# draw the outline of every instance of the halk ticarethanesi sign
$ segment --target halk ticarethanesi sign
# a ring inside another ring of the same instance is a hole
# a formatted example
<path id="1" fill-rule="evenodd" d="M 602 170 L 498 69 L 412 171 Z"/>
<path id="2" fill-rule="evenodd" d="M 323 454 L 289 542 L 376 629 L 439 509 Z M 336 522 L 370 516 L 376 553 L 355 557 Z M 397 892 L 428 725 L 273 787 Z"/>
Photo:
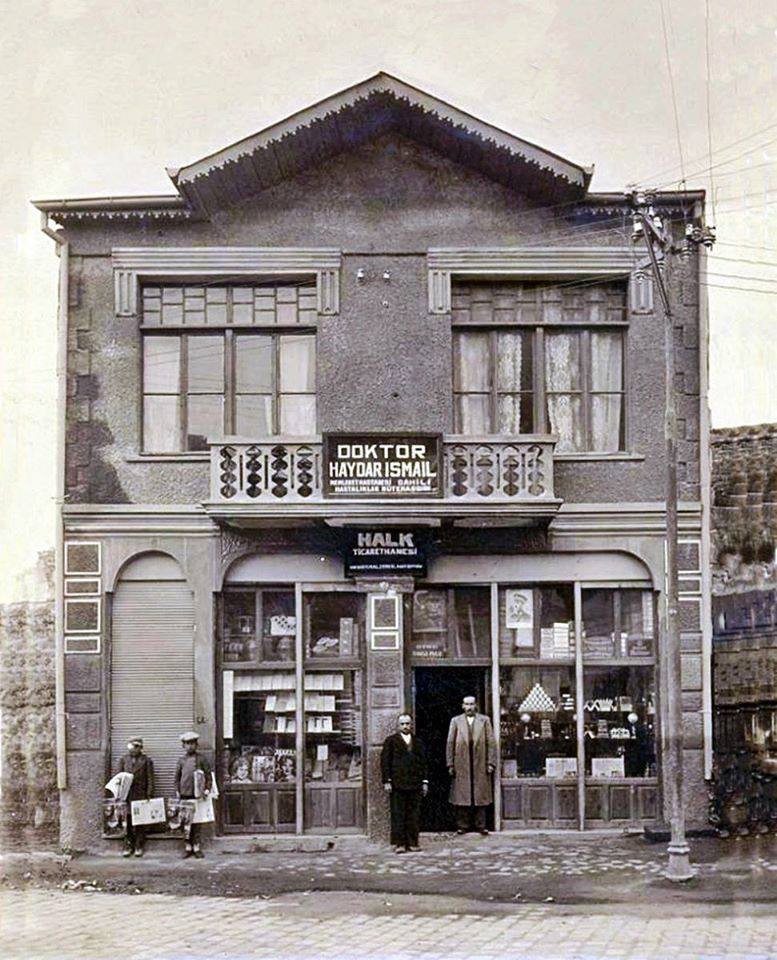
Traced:
<path id="1" fill-rule="evenodd" d="M 436 497 L 441 495 L 441 437 L 437 435 L 398 436 L 371 434 L 360 435 L 344 434 L 324 434 L 324 490 L 327 497 L 357 498 L 361 497 L 390 498 Z"/>
<path id="2" fill-rule="evenodd" d="M 388 530 L 369 530 L 347 531 L 345 550 L 345 576 L 350 577 L 397 575 L 425 577 L 427 572 L 426 554 L 428 533 L 417 530 L 386 529 Z"/>

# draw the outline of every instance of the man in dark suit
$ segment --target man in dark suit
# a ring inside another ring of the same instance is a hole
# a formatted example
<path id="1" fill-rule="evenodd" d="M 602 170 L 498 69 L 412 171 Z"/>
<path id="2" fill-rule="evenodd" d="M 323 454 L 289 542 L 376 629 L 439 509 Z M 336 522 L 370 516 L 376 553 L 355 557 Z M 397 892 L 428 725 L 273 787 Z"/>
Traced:
<path id="1" fill-rule="evenodd" d="M 127 753 L 119 760 L 119 771 L 132 774 L 133 779 L 128 794 L 127 832 L 123 854 L 124 857 L 132 856 L 133 850 L 136 857 L 143 857 L 145 842 L 145 827 L 133 825 L 131 813 L 131 801 L 142 800 L 152 799 L 154 792 L 154 771 L 152 759 L 143 752 L 143 740 L 139 737 L 135 737 L 127 742 Z"/>
<path id="2" fill-rule="evenodd" d="M 412 732 L 412 717 L 408 714 L 401 714 L 398 718 L 398 732 L 387 737 L 383 745 L 381 757 L 382 777 L 384 788 L 390 799 L 391 825 L 391 843 L 397 853 L 419 850 L 419 819 L 421 798 L 428 793 L 427 764 L 426 753 L 423 745 Z"/>

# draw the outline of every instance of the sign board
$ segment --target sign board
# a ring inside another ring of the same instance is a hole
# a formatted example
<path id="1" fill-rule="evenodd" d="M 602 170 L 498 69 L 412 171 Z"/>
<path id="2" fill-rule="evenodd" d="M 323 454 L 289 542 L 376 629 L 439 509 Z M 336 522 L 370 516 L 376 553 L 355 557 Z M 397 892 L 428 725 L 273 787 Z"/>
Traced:
<path id="1" fill-rule="evenodd" d="M 346 532 L 347 539 L 345 547 L 345 577 L 355 577 L 396 575 L 425 577 L 427 572 L 426 555 L 427 540 L 422 531 L 398 528 L 387 529 L 353 530 Z"/>
<path id="2" fill-rule="evenodd" d="M 324 493 L 326 497 L 360 498 L 364 497 L 402 499 L 438 497 L 442 495 L 441 476 L 441 435 L 418 435 L 396 436 L 381 434 L 324 434 Z"/>

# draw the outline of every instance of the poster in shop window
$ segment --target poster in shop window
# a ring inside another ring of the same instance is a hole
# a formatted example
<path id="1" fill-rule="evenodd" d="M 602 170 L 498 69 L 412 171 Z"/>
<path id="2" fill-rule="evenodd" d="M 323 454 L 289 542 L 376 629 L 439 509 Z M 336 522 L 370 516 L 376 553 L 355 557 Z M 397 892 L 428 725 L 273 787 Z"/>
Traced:
<path id="1" fill-rule="evenodd" d="M 438 497 L 442 495 L 441 435 L 325 434 L 324 439 L 324 494 L 331 498 L 385 498 L 398 499 Z"/>

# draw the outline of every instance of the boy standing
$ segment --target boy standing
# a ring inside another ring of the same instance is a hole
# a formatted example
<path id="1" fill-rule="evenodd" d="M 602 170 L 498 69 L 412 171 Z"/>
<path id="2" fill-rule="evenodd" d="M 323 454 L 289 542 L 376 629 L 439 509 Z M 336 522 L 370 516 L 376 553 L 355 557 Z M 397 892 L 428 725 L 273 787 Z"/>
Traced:
<path id="1" fill-rule="evenodd" d="M 127 798 L 127 831 L 123 853 L 125 857 L 131 856 L 134 850 L 135 857 L 142 857 L 144 852 L 146 827 L 133 825 L 131 811 L 131 802 L 135 800 L 146 800 L 152 798 L 154 790 L 154 771 L 152 759 L 143 753 L 143 739 L 135 736 L 127 742 L 127 753 L 119 760 L 119 772 L 131 773 L 133 778 Z"/>
<path id="2" fill-rule="evenodd" d="M 206 758 L 197 751 L 199 736 L 196 732 L 191 731 L 181 735 L 181 740 L 185 753 L 177 762 L 174 781 L 177 797 L 185 800 L 200 799 L 210 793 L 211 777 L 211 768 Z M 185 842 L 184 859 L 193 855 L 197 858 L 203 858 L 200 839 L 201 824 L 190 824 L 185 830 Z"/>

